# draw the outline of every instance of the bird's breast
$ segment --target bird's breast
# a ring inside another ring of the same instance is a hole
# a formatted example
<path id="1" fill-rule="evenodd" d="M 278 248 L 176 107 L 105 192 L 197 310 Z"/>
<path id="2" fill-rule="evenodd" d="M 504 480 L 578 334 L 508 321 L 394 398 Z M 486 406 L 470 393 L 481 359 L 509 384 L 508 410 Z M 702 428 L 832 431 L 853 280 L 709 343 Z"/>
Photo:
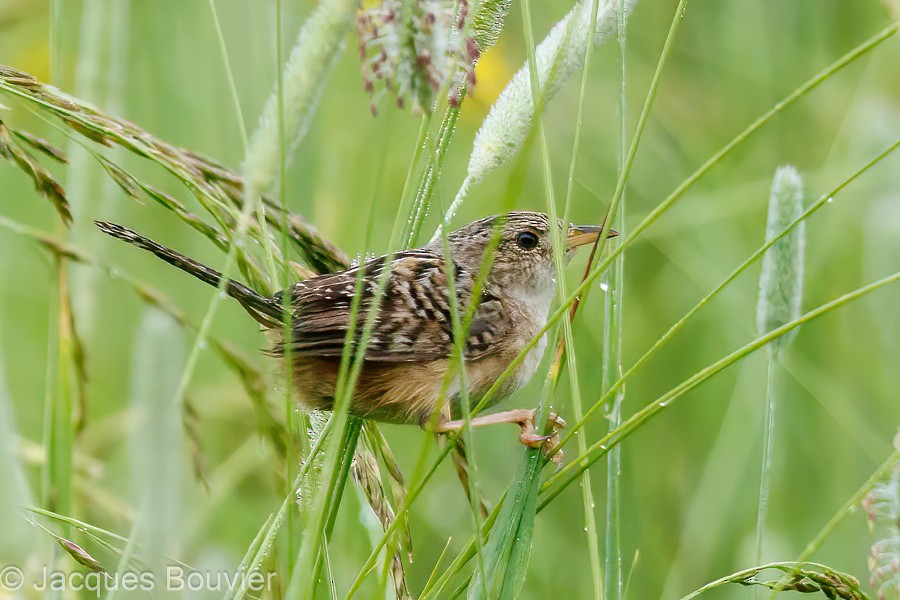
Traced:
<path id="1" fill-rule="evenodd" d="M 528 383 L 537 370 L 547 346 L 546 335 L 542 335 L 520 360 L 520 355 L 538 334 L 546 323 L 548 309 L 533 305 L 519 304 L 507 308 L 507 316 L 510 320 L 507 334 L 500 339 L 494 352 L 476 360 L 467 361 L 467 380 L 469 393 L 472 398 L 479 399 L 496 384 L 514 361 L 518 362 L 489 401 L 490 405 L 508 396 Z"/>

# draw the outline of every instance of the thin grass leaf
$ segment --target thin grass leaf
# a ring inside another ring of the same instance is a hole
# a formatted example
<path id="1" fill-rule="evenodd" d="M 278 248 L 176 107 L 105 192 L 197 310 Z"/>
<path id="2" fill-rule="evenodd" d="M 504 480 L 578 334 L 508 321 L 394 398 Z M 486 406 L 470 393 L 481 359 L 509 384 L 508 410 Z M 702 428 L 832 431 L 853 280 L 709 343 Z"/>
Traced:
<path id="1" fill-rule="evenodd" d="M 559 446 L 564 446 L 569 442 L 574 432 L 578 431 L 593 414 L 608 402 L 621 386 L 679 331 L 692 316 L 721 292 L 756 260 L 762 256 L 772 245 L 821 208 L 853 182 L 900 147 L 900 138 L 897 141 L 880 153 L 825 194 L 821 196 L 801 215 L 769 240 L 729 274 L 717 287 L 705 296 L 690 310 L 661 336 L 648 351 L 643 354 L 603 396 L 589 408 L 583 419 L 575 424 Z"/>
<path id="2" fill-rule="evenodd" d="M 900 465 L 900 438 L 895 443 L 895 449 L 888 457 L 873 473 L 867 480 L 829 520 L 807 545 L 797 558 L 796 563 L 801 564 L 808 560 L 819 550 L 826 540 L 847 517 L 854 513 L 857 507 L 864 503 L 864 500 L 877 484 L 891 475 L 892 471 Z M 778 593 L 781 588 L 775 587 L 772 592 Z M 791 579 L 787 575 L 784 579 Z"/>
<path id="3" fill-rule="evenodd" d="M 636 413 L 618 428 L 591 446 L 587 454 L 580 455 L 548 479 L 541 488 L 545 495 L 539 508 L 545 507 L 565 488 L 578 479 L 579 474 L 588 468 L 608 452 L 610 448 L 621 442 L 636 430 L 689 391 L 756 350 L 805 323 L 892 283 L 900 280 L 900 271 L 843 295 L 806 313 L 799 318 L 760 337 L 701 370 Z"/>
<path id="4" fill-rule="evenodd" d="M 425 587 L 421 596 L 421 600 L 429 600 L 443 596 L 443 591 L 450 582 L 476 554 L 478 550 L 478 540 L 473 534 L 458 554 L 439 577 L 435 578 L 430 585 Z M 485 520 L 479 535 L 487 537 L 496 522 L 507 496 L 504 495 Z M 449 597 L 460 597 L 470 584 L 474 573 L 466 577 L 459 591 Z"/>
<path id="5" fill-rule="evenodd" d="M 483 518 L 487 518 L 490 512 L 490 505 L 479 488 L 476 481 L 471 477 L 472 466 L 469 460 L 465 444 L 462 438 L 458 438 L 453 445 L 452 450 L 452 458 L 457 476 L 470 502 L 477 505 Z M 440 443 L 446 443 L 443 439 Z"/>
<path id="6" fill-rule="evenodd" d="M 477 571 L 468 588 L 468 599 L 493 598 L 516 599 L 524 582 L 531 551 L 538 492 L 540 484 L 540 472 L 543 462 L 539 449 L 529 449 L 524 456 L 517 475 L 495 521 L 484 549 L 485 581 Z"/>
<path id="7" fill-rule="evenodd" d="M 254 554 L 248 550 L 247 556 L 252 555 L 249 572 L 257 571 L 271 549 L 281 525 L 285 520 L 289 507 L 295 504 L 297 500 L 297 491 L 313 464 L 313 460 L 320 452 L 323 444 L 335 426 L 333 421 L 329 420 L 321 435 L 312 448 L 309 455 L 302 465 L 279 509 L 275 514 L 274 518 L 270 517 L 268 521 L 269 525 L 263 527 L 264 534 L 258 548 Z M 230 591 L 231 593 L 225 598 L 233 600 L 240 600 L 245 596 L 248 590 L 246 579 L 242 579 L 239 586 Z"/>
<path id="8" fill-rule="evenodd" d="M 486 573 L 477 572 L 469 590 L 469 598 L 485 598 L 489 597 L 516 598 L 523 585 L 528 569 L 540 482 L 539 477 L 543 461 L 540 449 L 526 451 L 519 477 L 515 481 L 491 534 L 484 552 Z M 540 64 L 534 42 L 530 4 L 527 0 L 523 3 L 523 21 L 528 54 L 527 69 L 532 112 L 538 117 L 537 128 L 541 146 L 544 189 L 551 224 L 557 222 L 555 203 L 547 142 L 541 115 L 546 98 L 542 83 L 547 82 L 548 72 L 541 81 Z M 573 54 L 580 52 L 583 57 L 594 40 L 593 32 L 597 13 L 584 2 L 581 7 L 585 15 L 572 18 L 584 20 L 584 44 L 578 47 L 579 41 L 572 38 Z M 554 226 L 552 234 L 554 264 L 557 274 L 557 293 L 564 298 L 566 294 L 561 234 Z M 564 319 L 564 334 L 570 353 L 570 374 L 575 397 L 579 399 L 577 374 L 575 370 L 571 323 Z M 555 388 L 557 370 L 551 370 L 542 395 L 536 418 L 542 420 L 546 404 Z M 591 529 L 593 552 L 597 551 L 592 501 L 585 508 L 585 518 Z M 565 31 L 565 39 L 572 33 Z M 555 59 L 550 68 L 555 70 Z M 551 44 L 543 42 L 545 48 Z M 452 215 L 452 205 L 448 212 Z M 589 479 L 584 484 L 590 486 Z"/>
<path id="9" fill-rule="evenodd" d="M 47 459 L 42 477 L 44 502 L 50 509 L 60 512 L 70 512 L 72 499 L 72 464 L 74 433 L 73 396 L 75 392 L 73 384 L 74 374 L 72 320 L 70 316 L 71 303 L 69 298 L 68 277 L 63 258 L 56 257 L 56 299 L 51 313 L 56 320 L 56 334 L 50 343 L 51 350 L 48 354 L 48 370 L 43 433 L 44 444 L 47 449 Z M 64 528 L 63 535 L 68 535 L 68 531 Z"/>
<path id="10" fill-rule="evenodd" d="M 38 507 L 26 505 L 22 507 L 24 511 L 50 520 L 64 527 L 73 529 L 89 537 L 95 542 L 115 554 L 122 555 L 122 549 L 132 543 L 130 539 L 105 529 L 77 519 Z M 128 564 L 134 568 L 146 570 L 150 560 L 144 557 L 135 556 Z M 192 571 L 196 569 L 187 563 L 178 560 L 172 557 L 165 557 L 166 561 L 170 563 Z M 32 524 L 48 532 L 49 530 L 29 516 L 25 518 Z"/>

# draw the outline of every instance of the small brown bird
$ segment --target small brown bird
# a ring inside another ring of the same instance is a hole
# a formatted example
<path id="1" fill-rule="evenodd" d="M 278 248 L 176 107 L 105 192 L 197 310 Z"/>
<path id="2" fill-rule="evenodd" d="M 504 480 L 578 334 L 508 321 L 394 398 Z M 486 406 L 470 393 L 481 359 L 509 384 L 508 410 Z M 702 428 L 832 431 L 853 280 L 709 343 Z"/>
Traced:
<path id="1" fill-rule="evenodd" d="M 486 277 L 464 342 L 465 382 L 473 406 L 546 323 L 556 288 L 550 222 L 546 214 L 520 211 L 480 219 L 448 234 L 450 260 L 444 257 L 443 240 L 437 239 L 424 247 L 370 260 L 359 267 L 302 281 L 268 298 L 231 279 L 225 282 L 224 291 L 239 302 L 248 313 L 278 337 L 271 353 L 289 357 L 294 385 L 301 402 L 318 409 L 331 409 L 355 295 L 361 293 L 354 342 L 358 344 L 369 310 L 378 310 L 349 410 L 352 415 L 385 422 L 418 424 L 442 433 L 461 428 L 459 417 L 460 377 L 456 374 L 442 395 L 454 347 L 451 295 L 446 266 L 452 265 L 457 309 L 462 316 L 469 309 L 485 255 L 495 234 L 497 238 L 492 264 Z M 97 221 L 102 232 L 149 251 L 165 261 L 218 288 L 222 274 L 117 224 Z M 539 447 L 549 436 L 534 435 L 534 410 L 514 410 L 471 419 L 472 426 L 506 422 L 520 425 L 522 443 Z M 523 386 L 533 376 L 545 349 L 547 339 L 541 338 L 492 399 L 492 404 Z M 577 247 L 596 241 L 602 227 L 569 225 L 566 238 L 566 257 Z M 290 296 L 290 337 L 284 343 L 284 294 Z M 379 282 L 388 261 L 390 266 L 380 302 L 375 302 Z M 565 422 L 552 415 L 551 427 L 563 427 Z"/>

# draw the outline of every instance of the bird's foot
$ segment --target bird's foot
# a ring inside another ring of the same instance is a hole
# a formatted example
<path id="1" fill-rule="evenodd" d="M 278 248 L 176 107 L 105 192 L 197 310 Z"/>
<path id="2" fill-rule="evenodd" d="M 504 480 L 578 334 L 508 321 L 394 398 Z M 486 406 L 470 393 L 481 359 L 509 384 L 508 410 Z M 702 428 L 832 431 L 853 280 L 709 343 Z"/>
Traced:
<path id="1" fill-rule="evenodd" d="M 563 454 L 561 450 L 557 450 L 560 441 L 559 430 L 564 428 L 568 425 L 556 412 L 549 413 L 547 420 L 547 426 L 549 433 L 544 435 L 535 434 L 536 409 L 524 411 L 523 418 L 515 422 L 521 427 L 520 442 L 525 445 L 532 448 L 543 448 L 544 455 L 558 465 L 562 462 Z"/>
<path id="2" fill-rule="evenodd" d="M 533 448 L 543 448 L 544 456 L 549 456 L 552 461 L 559 465 L 562 460 L 562 452 L 557 449 L 560 440 L 559 431 L 567 426 L 566 422 L 557 414 L 552 412 L 547 416 L 548 434 L 540 435 L 536 433 L 535 422 L 538 409 L 520 409 L 476 417 L 469 422 L 472 427 L 501 423 L 516 423 L 521 429 L 519 439 L 523 445 Z M 435 431 L 440 434 L 461 429 L 464 423 L 462 420 L 444 422 L 438 425 Z"/>

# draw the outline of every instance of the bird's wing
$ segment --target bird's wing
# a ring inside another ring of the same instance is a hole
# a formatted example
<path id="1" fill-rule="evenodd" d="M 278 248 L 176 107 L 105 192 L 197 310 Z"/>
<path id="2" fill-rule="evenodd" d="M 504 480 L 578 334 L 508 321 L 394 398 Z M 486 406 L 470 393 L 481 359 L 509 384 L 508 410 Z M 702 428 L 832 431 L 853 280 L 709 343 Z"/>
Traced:
<path id="1" fill-rule="evenodd" d="M 374 325 L 366 346 L 365 360 L 376 362 L 420 362 L 448 357 L 452 351 L 454 337 L 444 258 L 432 252 L 415 250 L 395 254 Z M 290 346 L 293 354 L 326 358 L 339 358 L 343 353 L 354 300 L 358 289 L 361 294 L 355 328 L 354 345 L 359 342 L 375 297 L 384 268 L 385 258 L 380 258 L 341 273 L 319 277 L 295 284 L 291 289 L 293 319 Z M 497 327 L 501 308 L 499 299 L 485 293 L 470 325 L 465 351 L 468 358 L 476 358 L 486 352 L 499 334 Z M 471 276 L 456 265 L 456 284 L 459 310 L 462 314 L 468 304 L 473 282 Z M 285 350 L 282 345 L 275 348 L 275 352 L 281 354 Z"/>
<path id="2" fill-rule="evenodd" d="M 439 291 L 446 289 L 443 257 L 423 250 L 394 254 L 387 283 L 378 305 L 377 317 L 366 347 L 366 361 L 401 362 L 434 360 L 449 355 L 452 344 L 449 307 L 445 295 Z M 385 265 L 385 258 L 379 258 L 344 272 L 319 277 L 295 284 L 291 289 L 293 318 L 290 346 L 293 354 L 321 357 L 340 357 L 343 352 L 355 299 L 359 291 L 359 307 L 356 318 L 354 344 L 359 342 L 376 295 Z"/>

